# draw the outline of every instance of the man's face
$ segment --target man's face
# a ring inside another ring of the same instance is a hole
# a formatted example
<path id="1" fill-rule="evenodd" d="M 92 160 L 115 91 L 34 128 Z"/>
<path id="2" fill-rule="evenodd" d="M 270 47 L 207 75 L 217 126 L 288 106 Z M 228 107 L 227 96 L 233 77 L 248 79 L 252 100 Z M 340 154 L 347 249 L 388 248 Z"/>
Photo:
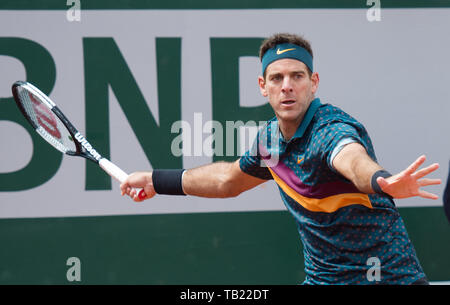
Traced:
<path id="1" fill-rule="evenodd" d="M 261 92 L 264 97 L 268 97 L 269 102 L 273 109 L 279 121 L 285 124 L 299 124 L 307 110 L 318 88 L 319 76 L 315 71 L 309 78 L 308 69 L 304 63 L 294 59 L 285 58 L 276 61 L 267 66 L 265 79 L 260 76 L 258 80 Z"/>

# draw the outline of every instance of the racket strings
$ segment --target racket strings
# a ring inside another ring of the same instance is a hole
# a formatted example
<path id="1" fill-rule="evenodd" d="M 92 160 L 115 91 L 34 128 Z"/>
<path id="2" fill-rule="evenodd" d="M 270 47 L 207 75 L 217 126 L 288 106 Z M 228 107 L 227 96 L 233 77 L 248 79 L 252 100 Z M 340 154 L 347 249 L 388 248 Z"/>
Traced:
<path id="1" fill-rule="evenodd" d="M 72 152 L 76 152 L 76 147 L 70 134 L 66 127 L 56 115 L 54 115 L 50 108 L 43 102 L 41 97 L 23 87 L 19 87 L 18 93 L 20 101 L 28 117 L 32 122 L 37 132 L 50 144 L 63 153 Z"/>

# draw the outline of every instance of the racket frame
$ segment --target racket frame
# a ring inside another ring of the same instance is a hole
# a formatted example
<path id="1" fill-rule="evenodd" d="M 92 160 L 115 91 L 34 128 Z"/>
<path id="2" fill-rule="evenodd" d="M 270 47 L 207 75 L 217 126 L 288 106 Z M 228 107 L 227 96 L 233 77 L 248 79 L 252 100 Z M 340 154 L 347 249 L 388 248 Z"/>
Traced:
<path id="1" fill-rule="evenodd" d="M 67 129 L 74 143 L 76 150 L 75 152 L 69 151 L 65 152 L 65 154 L 73 156 L 80 156 L 90 160 L 98 164 L 102 157 L 92 146 L 86 139 L 75 127 L 67 118 L 54 102 L 46 95 L 40 91 L 40 90 L 30 83 L 23 81 L 16 81 L 12 86 L 12 92 L 16 103 L 18 107 L 24 116 L 34 129 L 39 128 L 31 119 L 27 113 L 23 105 L 20 101 L 21 99 L 18 93 L 18 87 L 23 87 L 34 95 L 38 97 L 40 101 L 44 103 L 47 108 L 53 112 L 61 121 Z M 90 146 L 95 153 L 91 153 L 86 147 L 83 148 L 83 144 L 88 147 Z M 79 138 L 83 139 L 80 142 Z"/>
<path id="2" fill-rule="evenodd" d="M 128 176 L 126 173 L 113 163 L 99 154 L 87 140 L 75 127 L 67 118 L 54 102 L 45 94 L 29 82 L 21 81 L 16 81 L 12 86 L 12 92 L 16 103 L 19 109 L 27 120 L 36 131 L 41 126 L 37 126 L 29 116 L 22 103 L 18 91 L 18 87 L 23 87 L 37 97 L 38 97 L 41 102 L 58 117 L 67 129 L 71 137 L 76 149 L 76 152 L 68 151 L 63 152 L 68 155 L 83 157 L 98 164 L 104 171 L 121 183 L 123 183 Z M 145 198 L 145 193 L 142 188 L 140 191 L 136 190 L 140 198 Z M 53 146 L 55 144 L 48 143 Z"/>

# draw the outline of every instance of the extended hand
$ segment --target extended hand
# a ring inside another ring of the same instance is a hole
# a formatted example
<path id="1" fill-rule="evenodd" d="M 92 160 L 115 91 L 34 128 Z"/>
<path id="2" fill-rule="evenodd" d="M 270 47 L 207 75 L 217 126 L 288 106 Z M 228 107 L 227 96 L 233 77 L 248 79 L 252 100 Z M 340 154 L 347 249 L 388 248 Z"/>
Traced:
<path id="1" fill-rule="evenodd" d="M 394 198 L 398 198 L 398 199 L 418 196 L 429 199 L 438 199 L 438 196 L 420 189 L 420 188 L 425 186 L 441 184 L 441 179 L 434 179 L 422 178 L 439 168 L 439 164 L 435 163 L 427 167 L 417 171 L 417 169 L 425 162 L 426 158 L 423 154 L 405 170 L 388 178 L 378 177 L 377 181 L 382 190 Z"/>

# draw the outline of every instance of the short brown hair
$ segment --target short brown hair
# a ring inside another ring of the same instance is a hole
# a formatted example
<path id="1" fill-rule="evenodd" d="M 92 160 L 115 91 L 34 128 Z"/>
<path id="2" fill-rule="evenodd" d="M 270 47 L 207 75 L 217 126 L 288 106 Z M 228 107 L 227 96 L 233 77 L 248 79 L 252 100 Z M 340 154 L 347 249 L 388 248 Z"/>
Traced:
<path id="1" fill-rule="evenodd" d="M 270 49 L 274 47 L 279 44 L 288 43 L 297 45 L 305 49 L 310 53 L 311 57 L 313 57 L 313 54 L 310 42 L 299 35 L 287 33 L 277 33 L 265 39 L 262 43 L 260 47 L 259 53 L 259 57 L 261 61 L 265 53 Z M 313 72 L 308 69 L 309 75 L 310 77 Z"/>

